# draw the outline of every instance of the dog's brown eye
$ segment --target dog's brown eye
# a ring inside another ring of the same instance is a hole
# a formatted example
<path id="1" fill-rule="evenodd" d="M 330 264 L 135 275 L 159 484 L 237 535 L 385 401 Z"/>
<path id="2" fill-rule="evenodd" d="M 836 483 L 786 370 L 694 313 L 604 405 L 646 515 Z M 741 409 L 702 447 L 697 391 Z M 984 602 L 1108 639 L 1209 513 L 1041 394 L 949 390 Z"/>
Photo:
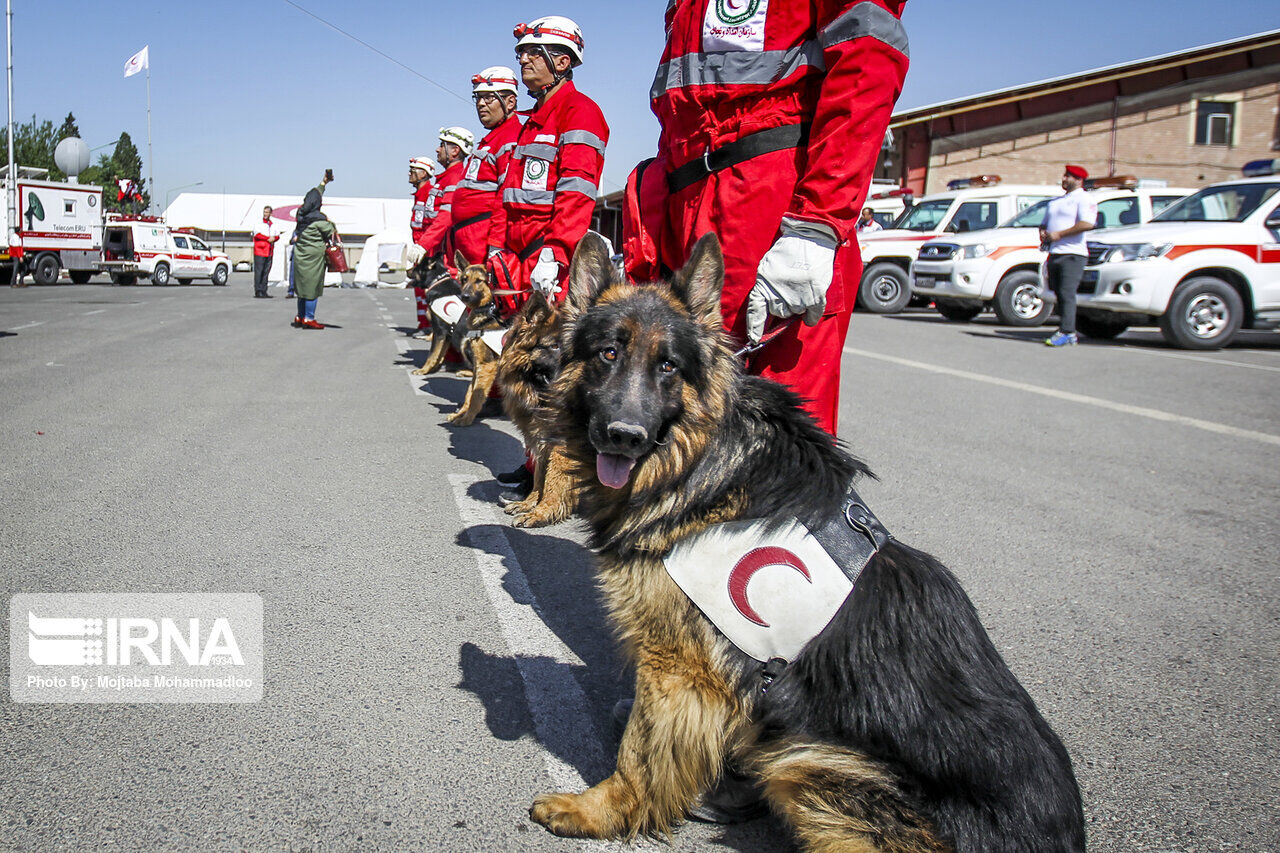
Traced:
<path id="1" fill-rule="evenodd" d="M 607 362 L 614 362 L 617 357 L 617 350 L 612 347 L 606 347 L 600 353 L 600 357 Z"/>
<path id="2" fill-rule="evenodd" d="M 671 361 L 664 361 L 659 365 L 659 369 L 662 374 L 670 374 L 676 372 L 676 367 Z"/>

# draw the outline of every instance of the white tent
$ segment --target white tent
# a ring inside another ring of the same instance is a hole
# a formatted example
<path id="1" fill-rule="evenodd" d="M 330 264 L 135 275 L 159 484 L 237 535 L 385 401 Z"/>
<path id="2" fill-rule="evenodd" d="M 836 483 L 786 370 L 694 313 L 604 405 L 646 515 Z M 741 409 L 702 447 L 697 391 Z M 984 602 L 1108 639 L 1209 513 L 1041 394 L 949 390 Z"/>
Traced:
<path id="1" fill-rule="evenodd" d="M 364 245 L 360 260 L 356 266 L 354 282 L 357 286 L 366 285 L 375 285 L 379 283 L 378 271 L 383 263 L 395 266 L 403 263 L 406 249 L 411 239 L 411 233 L 407 223 L 392 226 L 368 238 Z"/>

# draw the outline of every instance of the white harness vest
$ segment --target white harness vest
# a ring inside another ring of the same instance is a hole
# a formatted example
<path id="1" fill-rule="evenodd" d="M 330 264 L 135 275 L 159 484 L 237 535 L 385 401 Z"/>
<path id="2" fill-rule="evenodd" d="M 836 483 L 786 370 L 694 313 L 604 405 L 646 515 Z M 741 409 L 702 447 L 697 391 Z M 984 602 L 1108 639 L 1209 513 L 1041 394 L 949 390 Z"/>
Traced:
<path id="1" fill-rule="evenodd" d="M 430 308 L 434 314 L 452 325 L 456 325 L 461 318 L 466 308 L 465 303 L 457 296 L 447 296 L 431 301 Z"/>
<path id="2" fill-rule="evenodd" d="M 851 489 L 840 515 L 824 524 L 816 535 L 797 519 L 747 520 L 717 524 L 676 544 L 664 557 L 665 568 L 674 581 L 725 637 L 743 652 L 758 661 L 790 661 L 829 624 L 854 587 L 857 577 L 890 536 Z"/>

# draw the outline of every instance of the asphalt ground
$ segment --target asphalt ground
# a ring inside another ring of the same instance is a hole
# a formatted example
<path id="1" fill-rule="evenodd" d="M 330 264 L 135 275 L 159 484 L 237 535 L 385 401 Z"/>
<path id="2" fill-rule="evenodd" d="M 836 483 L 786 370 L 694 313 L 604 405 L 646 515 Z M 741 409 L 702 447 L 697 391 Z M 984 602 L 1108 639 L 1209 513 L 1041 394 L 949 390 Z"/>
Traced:
<path id="1" fill-rule="evenodd" d="M 320 850 L 577 851 L 627 848 L 554 838 L 526 817 L 536 793 L 591 785 L 612 768 L 609 709 L 630 687 L 604 624 L 581 531 L 572 523 L 535 531 L 515 530 L 495 507 L 492 473 L 512 469 L 522 456 L 511 425 L 493 418 L 463 429 L 442 425 L 466 389 L 457 376 L 408 377 L 426 353 L 404 335 L 415 313 L 405 290 L 328 290 L 319 303 L 323 332 L 290 329 L 291 300 L 251 300 L 249 275 L 234 274 L 228 288 L 83 285 L 0 291 L 0 592 L 48 592 L 255 592 L 264 600 L 265 695 L 258 704 L 19 704 L 0 697 L 0 850 Z M 919 310 L 891 317 L 855 314 L 843 364 L 841 438 L 882 477 L 861 491 L 894 535 L 943 559 L 964 582 L 994 640 L 1074 756 L 1093 851 L 1280 851 L 1278 700 L 1280 493 L 1280 333 L 1246 333 L 1234 348 L 1206 354 L 1169 349 L 1152 328 L 1060 351 L 1039 345 L 1047 331 L 1002 328 L 991 317 L 959 325 Z M 687 823 L 668 842 L 642 842 L 640 850 L 792 851 L 785 827 L 770 818 L 731 828 Z"/>

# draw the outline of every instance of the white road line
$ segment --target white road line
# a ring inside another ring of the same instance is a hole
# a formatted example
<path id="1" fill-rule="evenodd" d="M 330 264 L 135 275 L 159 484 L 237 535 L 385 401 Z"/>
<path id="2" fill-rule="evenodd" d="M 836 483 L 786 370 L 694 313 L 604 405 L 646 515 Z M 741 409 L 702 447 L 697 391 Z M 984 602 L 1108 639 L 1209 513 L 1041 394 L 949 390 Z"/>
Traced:
<path id="1" fill-rule="evenodd" d="M 420 377 L 416 377 L 412 374 L 412 370 L 417 369 L 416 367 L 405 368 L 406 375 L 409 380 L 412 389 L 415 395 L 422 396 L 433 396 L 425 388 Z"/>
<path id="2" fill-rule="evenodd" d="M 588 702 L 570 668 L 584 664 L 547 626 L 529 582 L 503 530 L 505 517 L 494 512 L 492 504 L 481 502 L 467 493 L 477 481 L 465 474 L 449 474 L 449 479 L 486 594 L 497 615 L 502 635 L 520 671 L 548 776 L 557 790 L 578 792 L 587 788 L 583 775 L 558 755 L 577 755 L 583 760 L 589 777 L 602 777 L 610 766 L 588 709 Z M 602 845 L 595 843 L 585 849 L 601 849 Z"/>
<path id="3" fill-rule="evenodd" d="M 30 328 L 44 324 L 48 321 L 36 321 L 34 322 L 28 323 L 20 326 L 12 327 L 10 331 L 15 331 Z"/>
<path id="4" fill-rule="evenodd" d="M 930 372 L 984 383 L 1119 412 L 1182 425 L 1231 436 L 1280 446 L 1280 436 L 1233 427 L 1228 425 L 1174 414 L 1158 410 L 1118 403 L 1099 398 L 961 370 L 846 347 L 843 351 L 848 354 L 883 361 Z"/>
<path id="5" fill-rule="evenodd" d="M 1166 352 L 1130 345 L 1119 347 L 1119 351 L 1181 360 L 1188 360 L 1219 365 L 1230 366 L 1273 372 L 1280 372 L 1280 367 L 1270 366 L 1239 362 L 1202 356 L 1194 356 L 1186 354 Z"/>
<path id="6" fill-rule="evenodd" d="M 83 312 L 80 316 L 88 316 L 103 313 L 108 309 L 98 309 L 93 311 Z"/>

